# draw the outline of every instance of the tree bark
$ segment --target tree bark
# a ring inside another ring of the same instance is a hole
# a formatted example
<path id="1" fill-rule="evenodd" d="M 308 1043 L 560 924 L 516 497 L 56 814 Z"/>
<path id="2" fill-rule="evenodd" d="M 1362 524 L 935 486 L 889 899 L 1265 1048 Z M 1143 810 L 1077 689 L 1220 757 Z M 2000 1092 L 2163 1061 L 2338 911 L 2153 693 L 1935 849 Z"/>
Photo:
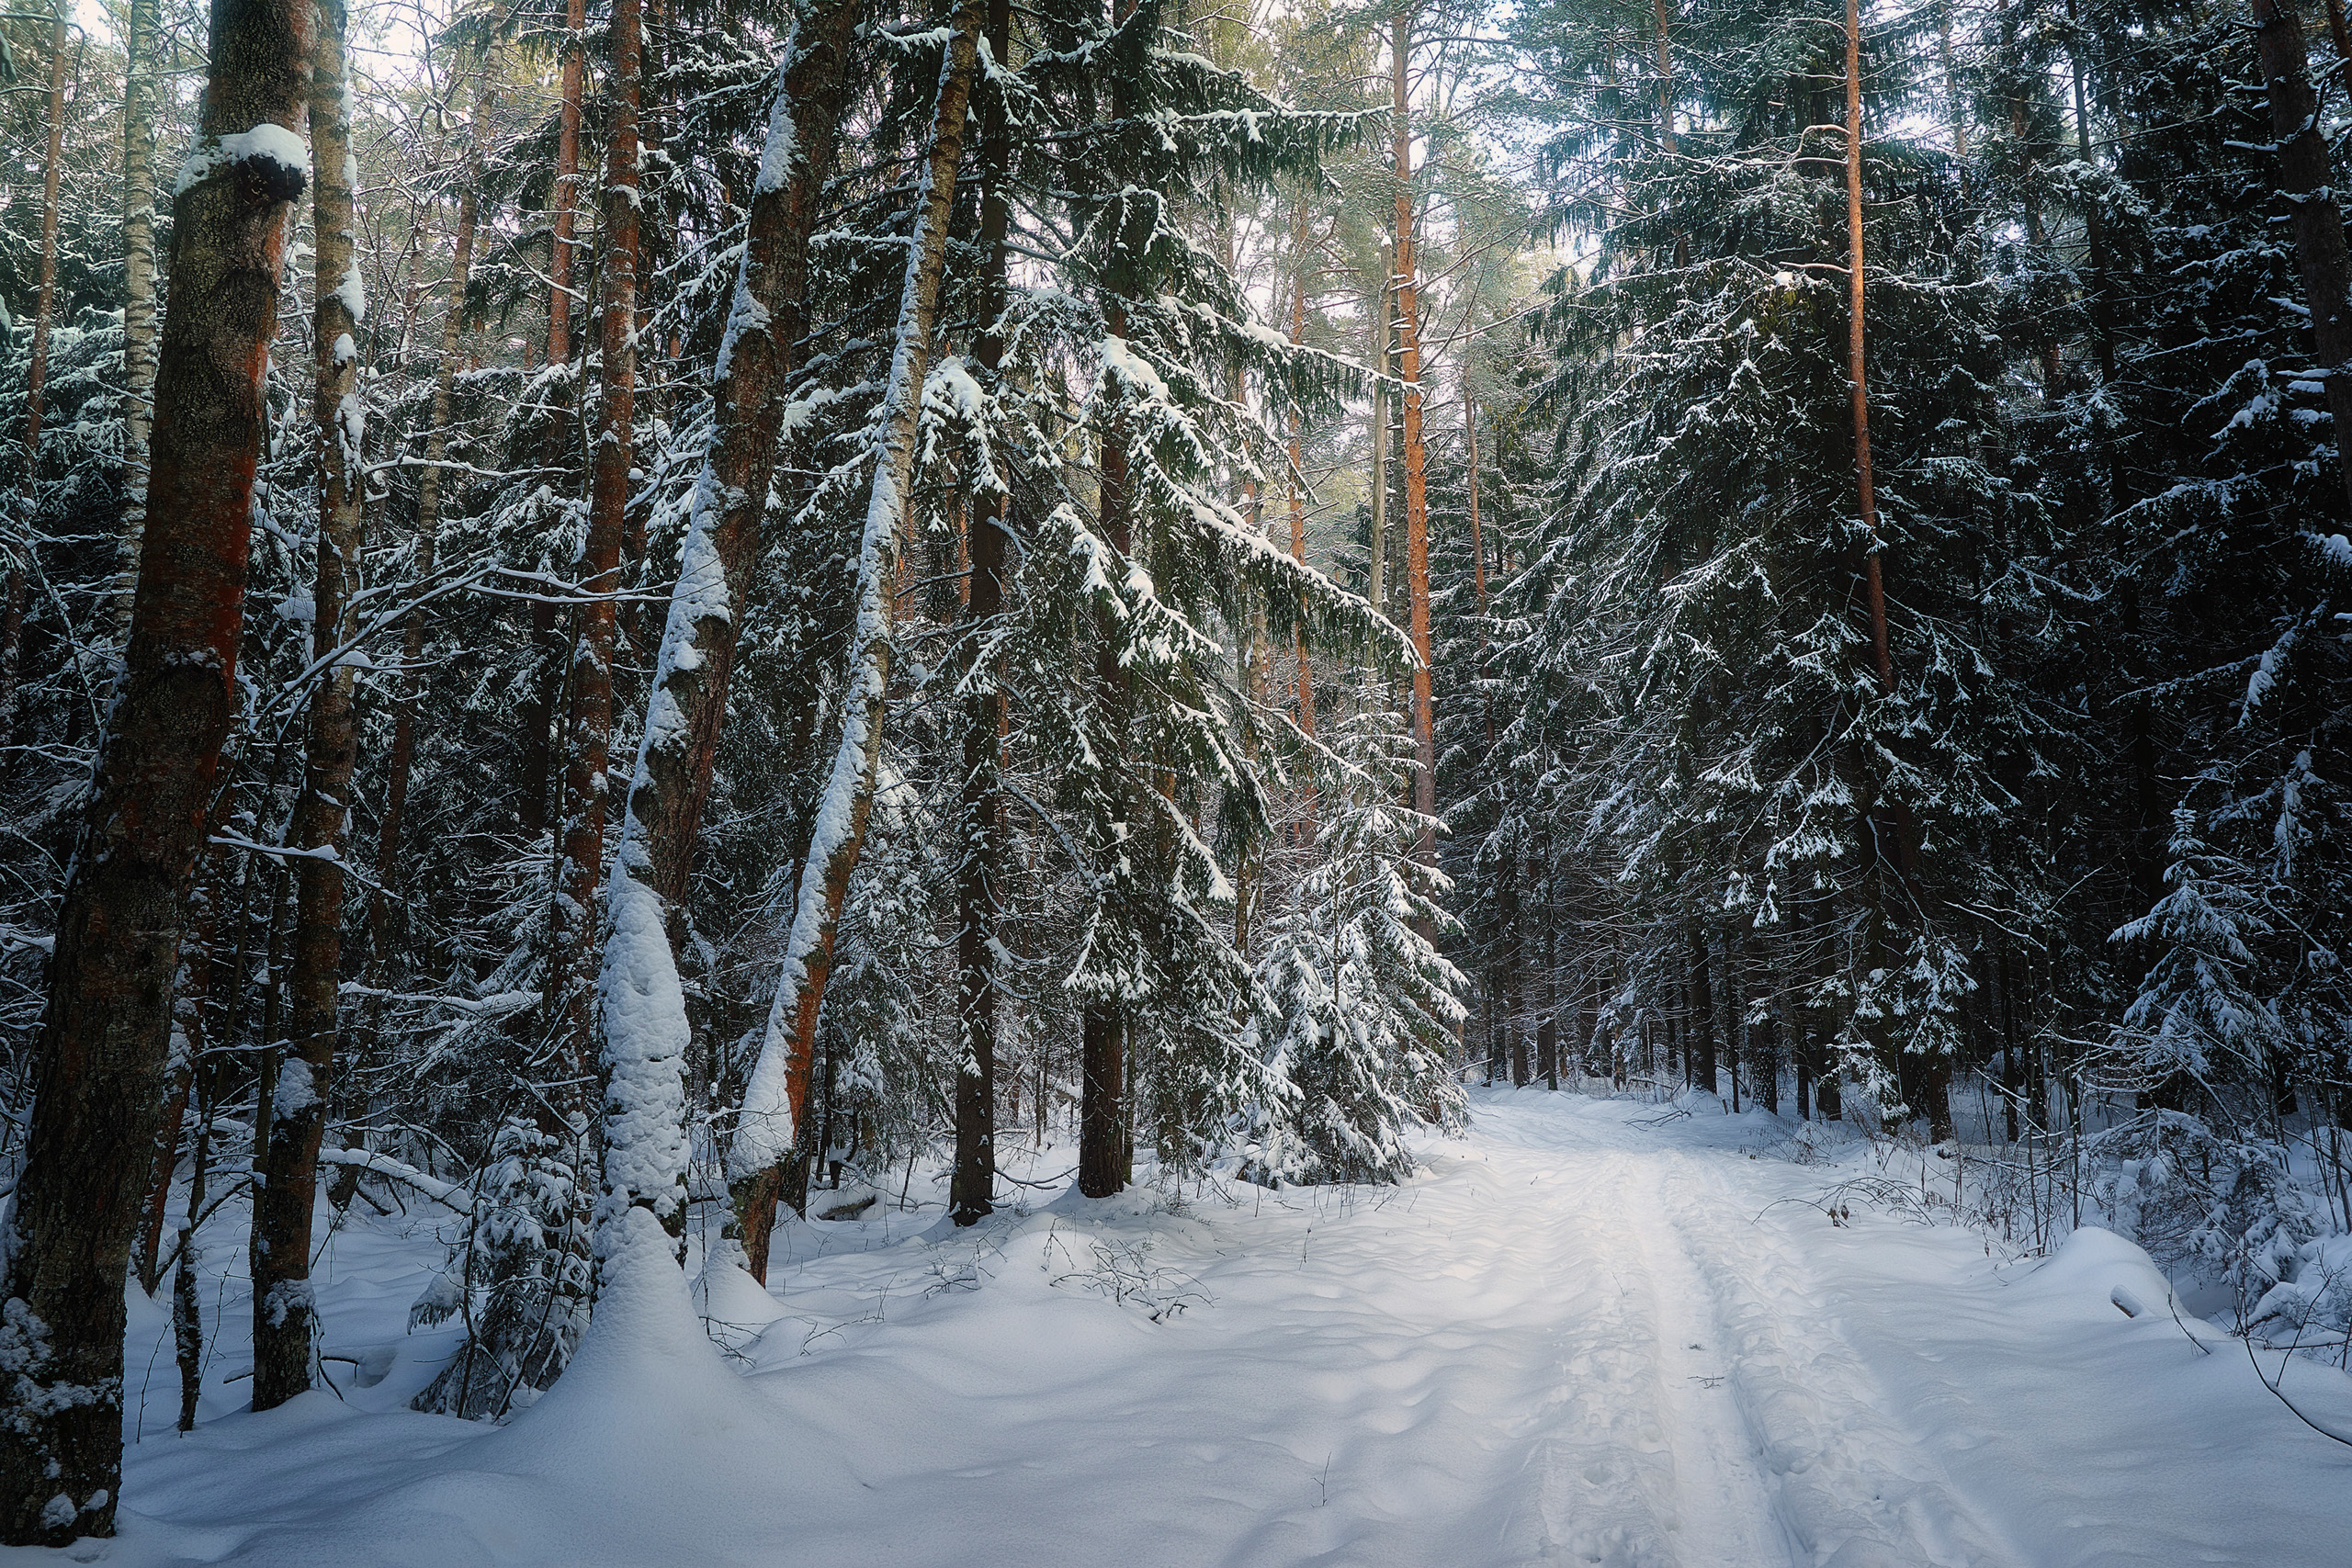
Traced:
<path id="1" fill-rule="evenodd" d="M 336 651 L 356 635 L 364 489 L 365 409 L 359 394 L 356 339 L 366 307 L 354 240 L 354 194 L 349 177 L 345 0 L 319 0 L 311 100 L 316 367 L 313 414 L 318 430 L 321 502 L 312 625 L 313 674 L 305 786 L 292 818 L 297 908 L 289 995 L 288 1050 L 274 1089 L 272 1134 L 259 1161 L 250 1257 L 254 1307 L 254 1408 L 266 1410 L 311 1388 L 316 1362 L 317 1314 L 308 1279 L 318 1162 L 336 1064 L 347 804 L 357 750 L 353 666 Z"/>
<path id="2" fill-rule="evenodd" d="M 153 77 L 159 0 L 129 0 L 124 16 L 125 85 L 123 148 L 122 241 L 124 258 L 124 302 L 123 507 L 117 584 L 112 610 L 112 639 L 119 644 L 128 637 L 145 520 L 155 361 L 156 268 L 153 222 L 156 193 L 153 167 L 155 134 L 154 90 Z"/>
<path id="3" fill-rule="evenodd" d="M 1288 414 L 1288 505 L 1293 558 L 1300 567 L 1306 564 L 1305 507 L 1302 477 L 1302 412 L 1295 401 Z M 1306 191 L 1301 191 L 1296 205 L 1294 235 L 1295 259 L 1289 342 L 1295 349 L 1303 340 L 1307 294 L 1307 210 Z M 1299 727 L 1309 740 L 1315 739 L 1317 725 L 1313 675 L 1304 627 L 1294 634 Z M 1316 833 L 1314 818 L 1317 807 L 1311 770 L 1302 773 L 1307 817 L 1300 826 L 1303 842 L 1312 842 Z"/>
<path id="4" fill-rule="evenodd" d="M 1001 493 L 976 495 L 968 526 L 968 570 L 964 612 L 963 679 L 967 693 L 959 808 L 965 840 L 958 873 L 958 1016 L 962 1038 L 955 1087 L 956 1145 L 949 1199 L 951 1218 L 958 1227 L 976 1224 L 991 1213 L 993 1199 L 997 1022 L 995 965 L 1001 903 L 998 883 L 1003 850 L 1003 800 L 999 780 L 1006 705 L 984 642 L 1003 605 L 1012 493 L 1010 473 L 992 477 Z M 997 388 L 1006 343 L 1000 330 L 1010 296 L 1008 278 L 1012 143 L 1001 90 L 989 94 L 983 120 L 980 239 L 989 269 L 981 313 L 988 323 L 975 345 L 985 387 Z M 1011 70 L 1011 0 L 988 0 L 986 36 L 990 60 L 999 70 Z"/>
<path id="5" fill-rule="evenodd" d="M 1415 653 L 1411 721 L 1416 750 L 1414 806 L 1422 819 L 1414 853 L 1424 863 L 1434 864 L 1436 807 L 1425 446 L 1418 321 L 1408 85 L 1410 11 L 1401 9 L 1392 21 L 1392 121 L 1396 189 L 1397 326 L 1401 378 L 1404 382 L 1403 446 L 1408 629 Z"/>
<path id="6" fill-rule="evenodd" d="M 23 1173 L 15 1195 L 15 1239 L 0 1325 L 13 1373 L 0 1397 L 0 1541 L 65 1545 L 81 1534 L 112 1535 L 120 1482 L 123 1280 L 160 1113 L 160 1084 L 187 890 L 232 714 L 254 474 L 263 424 L 262 380 L 276 319 L 288 205 L 304 188 L 301 151 L 314 8 L 304 0 L 214 0 L 209 82 L 198 145 L 175 202 L 171 299 L 161 347 L 150 482 L 151 512 L 124 670 L 57 928 Z"/>
<path id="7" fill-rule="evenodd" d="M 1487 646 L 1487 581 L 1482 538 L 1478 480 L 1478 457 L 1475 404 L 1465 370 L 1463 388 L 1463 404 L 1467 448 L 1468 518 L 1473 555 L 1475 601 L 1477 617 L 1478 676 L 1483 683 Z M 1495 740 L 1492 698 L 1482 697 L 1487 746 L 1491 750 Z"/>
<path id="8" fill-rule="evenodd" d="M 1861 115 L 1859 53 L 1860 39 L 1859 0 L 1847 0 L 1846 63 L 1846 164 L 1849 265 L 1849 361 L 1852 430 L 1860 518 L 1869 536 L 1865 546 L 1864 567 L 1872 656 L 1882 693 L 1890 695 L 1894 688 L 1888 637 L 1870 440 L 1865 351 L 1866 337 Z"/>
<path id="9" fill-rule="evenodd" d="M 1387 537 L 1387 520 L 1390 420 L 1387 382 L 1392 374 L 1391 351 L 1394 332 L 1392 317 L 1395 268 L 1395 248 L 1384 245 L 1382 252 L 1382 274 L 1373 304 L 1374 327 L 1373 361 L 1375 373 L 1371 393 L 1371 468 L 1369 491 L 1370 521 L 1366 598 L 1382 614 L 1387 614 L 1387 573 L 1390 551 Z"/>
<path id="10" fill-rule="evenodd" d="M 863 849 L 879 761 L 891 666 L 891 619 L 899 543 L 909 508 L 922 390 L 930 360 L 955 186 L 983 15 L 978 0 L 960 0 L 942 63 L 925 170 L 903 279 L 890 372 L 876 424 L 879 431 L 857 565 L 858 610 L 843 694 L 843 729 L 816 817 L 817 823 L 795 901 L 793 924 L 761 1052 L 748 1086 L 730 1169 L 752 1172 L 783 1159 L 807 1107 L 819 1010 L 831 968 L 833 941 L 850 880 Z"/>
<path id="11" fill-rule="evenodd" d="M 605 843 L 616 611 L 625 514 L 634 453 L 642 37 L 640 0 L 616 0 L 610 21 L 611 55 L 605 90 L 607 141 L 599 216 L 603 251 L 598 280 L 601 386 L 584 542 L 575 574 L 584 599 L 577 606 L 565 728 L 565 803 L 550 910 L 548 1001 L 560 1075 L 568 1085 L 584 1086 L 591 1065 L 603 1059 L 609 1071 L 603 1112 L 605 1206 L 599 1211 L 599 1256 L 608 1256 L 603 1227 L 628 1207 L 650 1207 L 673 1242 L 684 1234 L 683 1038 L 654 1050 L 634 1035 L 627 1001 L 613 996 L 601 1052 L 598 1040 L 600 880 Z M 652 942 L 666 954 L 668 939 L 656 917 Z M 573 1088 L 558 1101 L 570 1107 L 581 1092 Z"/>
<path id="12" fill-rule="evenodd" d="M 580 137 L 585 83 L 585 0 L 569 0 L 563 56 L 557 161 L 553 188 L 554 211 L 549 264 L 550 285 L 546 360 L 550 367 L 567 364 L 571 355 L 570 322 L 575 299 Z"/>
<path id="13" fill-rule="evenodd" d="M 665 931 L 682 929 L 691 857 L 707 798 L 744 603 L 805 317 L 808 248 L 837 151 L 840 109 L 847 90 L 846 53 L 857 12 L 846 0 L 820 0 L 799 13 L 779 73 L 765 163 L 775 167 L 753 192 L 738 284 L 739 310 L 731 321 L 719 378 L 716 429 L 688 530 L 680 582 L 673 596 L 651 703 L 660 722 L 648 721 L 633 783 L 615 882 L 616 910 L 622 874 L 647 884 L 659 899 Z M 773 1163 L 729 1173 L 739 1235 L 748 1270 L 763 1283 L 780 1180 Z M 643 953 L 657 966 L 665 959 L 648 945 Z M 642 840 L 643 861 L 629 847 Z"/>
<path id="14" fill-rule="evenodd" d="M 2352 276 L 2340 206 L 2333 193 L 2330 152 L 2319 121 L 2317 98 L 2309 78 L 2307 50 L 2299 13 L 2278 0 L 2249 0 L 2279 159 L 2282 191 L 2292 213 L 2298 265 L 2311 321 L 2316 358 L 2324 376 L 2341 478 L 2352 509 Z"/>

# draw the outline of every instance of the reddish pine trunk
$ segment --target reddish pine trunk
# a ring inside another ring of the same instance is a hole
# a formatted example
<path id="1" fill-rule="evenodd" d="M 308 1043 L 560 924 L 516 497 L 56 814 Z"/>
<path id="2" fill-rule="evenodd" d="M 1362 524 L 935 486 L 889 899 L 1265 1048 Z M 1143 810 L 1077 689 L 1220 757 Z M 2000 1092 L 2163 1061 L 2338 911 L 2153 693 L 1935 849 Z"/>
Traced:
<path id="1" fill-rule="evenodd" d="M 254 473 L 263 425 L 262 377 L 275 327 L 288 205 L 303 189 L 303 168 L 284 152 L 299 142 L 308 101 L 313 6 L 292 0 L 216 0 L 200 148 L 266 128 L 184 187 L 175 201 L 171 297 L 160 356 L 150 484 L 152 504 L 126 662 L 56 934 L 24 1169 L 15 1195 L 17 1246 L 6 1287 L 15 1365 L 0 1404 L 0 1540 L 64 1545 L 80 1534 L 111 1535 L 120 1484 L 123 1281 L 159 1121 L 160 1084 L 187 890 L 235 702 L 234 668 L 242 620 Z"/>
<path id="2" fill-rule="evenodd" d="M 612 593 L 616 592 L 634 442 L 641 34 L 639 0 L 616 0 L 612 19 L 613 53 L 608 95 L 610 121 L 601 209 L 605 253 L 599 277 L 602 394 L 594 448 L 586 535 L 576 575 L 587 598 L 578 606 L 565 739 L 565 807 L 550 924 L 549 1000 L 565 1079 L 577 1085 L 597 1057 L 594 1041 L 598 917 L 607 811 L 609 743 L 613 719 L 612 677 L 617 622 Z"/>
<path id="3" fill-rule="evenodd" d="M 254 1408 L 267 1410 L 311 1387 L 319 1325 L 308 1280 L 318 1159 L 330 1105 L 338 1042 L 338 1001 L 348 799 L 357 749 L 353 667 L 338 660 L 317 672 L 311 696 L 305 784 L 292 822 L 297 907 L 289 993 L 288 1052 L 273 1091 L 273 1122 L 256 1183 L 250 1269 L 254 1289 Z M 320 446 L 321 509 L 312 624 L 313 661 L 330 660 L 356 630 L 351 600 L 357 589 L 364 484 L 356 333 L 359 327 L 352 188 L 346 177 L 345 0 L 320 0 L 311 107 L 316 290 L 314 414 Z"/>
<path id="4" fill-rule="evenodd" d="M 1427 820 L 1436 813 L 1425 449 L 1414 247 L 1408 67 L 1409 56 L 1410 12 L 1400 9 L 1392 25 L 1392 118 L 1396 190 L 1397 321 L 1401 380 L 1405 381 L 1403 431 L 1408 627 L 1416 660 L 1412 681 L 1412 725 L 1416 751 L 1414 807 Z M 1425 863 L 1434 863 L 1434 824 L 1430 819 L 1420 829 L 1415 855 Z"/>

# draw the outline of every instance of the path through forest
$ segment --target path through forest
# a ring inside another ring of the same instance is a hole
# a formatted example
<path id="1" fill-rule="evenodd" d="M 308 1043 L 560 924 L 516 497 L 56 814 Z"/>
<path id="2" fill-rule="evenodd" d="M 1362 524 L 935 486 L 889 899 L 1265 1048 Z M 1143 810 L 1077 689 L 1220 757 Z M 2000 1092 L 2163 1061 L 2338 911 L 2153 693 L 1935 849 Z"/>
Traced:
<path id="1" fill-rule="evenodd" d="M 433 1237 L 423 1223 L 354 1223 L 321 1264 L 329 1348 L 381 1381 L 242 1416 L 235 1363 L 216 1366 L 198 1433 L 175 1440 L 153 1407 L 129 1473 L 119 1562 L 776 1564 L 854 1568 L 1360 1564 L 1442 1568 L 1556 1562 L 1659 1568 L 2237 1564 L 2324 1568 L 2352 1535 L 2352 1453 L 2306 1431 L 2257 1384 L 2237 1344 L 2176 1323 L 2144 1256 L 2104 1233 L 2084 1233 L 2055 1259 L 2003 1261 L 1976 1232 L 1857 1209 L 1847 1225 L 1804 1201 L 1878 1163 L 1860 1148 L 1799 1164 L 1787 1122 L 1532 1091 L 1477 1093 L 1471 1136 L 1427 1145 L 1428 1174 L 1396 1191 L 1207 1190 L 1085 1203 L 1042 1188 L 1028 1209 L 960 1235 L 886 1196 L 854 1221 L 795 1223 L 778 1234 L 774 1299 L 724 1274 L 706 1299 L 730 1355 L 717 1365 L 684 1334 L 634 1355 L 581 1363 L 542 1404 L 495 1431 L 401 1410 L 447 1344 L 403 1326 Z M 2299 1364 L 2288 1385 L 2310 1412 L 2352 1431 L 2352 1379 Z M 224 1247 L 220 1299 L 233 1317 L 242 1279 Z M 1060 1175 L 1068 1150 L 1039 1151 L 1036 1177 Z M 157 1319 L 132 1325 L 137 1369 Z"/>

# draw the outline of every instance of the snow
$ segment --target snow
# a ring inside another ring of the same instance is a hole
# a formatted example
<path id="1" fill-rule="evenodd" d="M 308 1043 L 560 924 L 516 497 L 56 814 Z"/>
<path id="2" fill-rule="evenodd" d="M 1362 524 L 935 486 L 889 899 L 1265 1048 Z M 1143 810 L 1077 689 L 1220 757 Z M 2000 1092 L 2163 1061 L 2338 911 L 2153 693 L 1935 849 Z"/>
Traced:
<path id="1" fill-rule="evenodd" d="M 762 1564 L 790 1568 L 1272 1564 L 1476 1568 L 1552 1560 L 1633 1568 L 2134 1568 L 2194 1562 L 2310 1568 L 2338 1562 L 2352 1515 L 2343 1450 L 2304 1428 L 2259 1383 L 2240 1348 L 2182 1312 L 2144 1253 L 2106 1231 L 2082 1230 L 2050 1258 L 2010 1258 L 1972 1228 L 1908 1223 L 1855 1201 L 1842 1224 L 1814 1202 L 1883 1158 L 1838 1128 L 1797 1163 L 1791 1123 L 1692 1096 L 1678 1108 L 1526 1090 L 1474 1091 L 1471 1135 L 1421 1144 L 1427 1171 L 1396 1190 L 1170 1184 L 1094 1202 L 1053 1190 L 1072 1162 L 1068 1146 L 1021 1152 L 1012 1172 L 1046 1185 L 968 1233 L 940 1224 L 943 1172 L 908 1170 L 909 1213 L 892 1183 L 854 1221 L 786 1221 L 763 1293 L 720 1247 L 690 1299 L 657 1224 L 637 1209 L 580 1357 L 547 1396 L 501 1429 L 405 1410 L 457 1337 L 451 1325 L 404 1334 L 405 1309 L 441 1258 L 432 1215 L 352 1215 L 326 1238 L 315 1274 L 334 1393 L 314 1392 L 263 1416 L 243 1412 L 243 1247 L 226 1214 L 206 1232 L 206 1308 L 227 1315 L 196 1433 L 174 1440 L 164 1306 L 132 1291 L 124 1533 L 104 1560 L 130 1568 L 179 1564 Z M 2313 1417 L 2352 1429 L 2352 1379 L 2298 1361 L 2286 1388 Z M 1909 1154 L 1884 1166 L 1948 1190 L 1950 1166 Z"/>
<path id="2" fill-rule="evenodd" d="M 309 161 L 307 142 L 300 133 L 274 122 L 265 121 L 243 132 L 200 139 L 191 151 L 173 186 L 175 200 L 218 170 L 242 162 L 261 162 L 277 164 L 284 175 L 279 184 L 299 191 L 306 178 Z"/>
<path id="3" fill-rule="evenodd" d="M 356 255 L 331 295 L 345 308 L 354 324 L 365 323 L 368 302 L 364 280 Z"/>

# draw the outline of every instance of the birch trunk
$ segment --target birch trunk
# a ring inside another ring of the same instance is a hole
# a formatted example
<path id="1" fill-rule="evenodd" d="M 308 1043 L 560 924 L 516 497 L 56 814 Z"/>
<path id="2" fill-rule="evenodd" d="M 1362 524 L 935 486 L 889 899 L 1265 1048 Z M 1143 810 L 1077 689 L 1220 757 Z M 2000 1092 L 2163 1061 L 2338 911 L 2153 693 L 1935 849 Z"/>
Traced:
<path id="1" fill-rule="evenodd" d="M 145 521 L 155 362 L 156 276 L 154 231 L 155 184 L 153 166 L 155 134 L 154 85 L 151 79 L 157 31 L 158 0 L 129 0 L 124 17 L 125 87 L 123 149 L 122 240 L 124 257 L 124 403 L 123 424 L 124 503 L 110 640 L 119 645 L 128 635 Z"/>
<path id="2" fill-rule="evenodd" d="M 302 191 L 312 6 L 304 0 L 214 0 L 209 82 L 198 142 L 175 197 L 171 299 L 161 346 L 150 477 L 151 513 L 124 671 L 58 924 L 6 1283 L 5 1321 L 13 1373 L 0 1394 L 0 1541 L 65 1546 L 79 1535 L 112 1535 L 120 1482 L 123 1280 L 157 1128 L 173 977 L 178 965 L 187 897 L 234 702 L 254 482 L 263 423 L 262 377 L 275 327 L 289 204 Z"/>

